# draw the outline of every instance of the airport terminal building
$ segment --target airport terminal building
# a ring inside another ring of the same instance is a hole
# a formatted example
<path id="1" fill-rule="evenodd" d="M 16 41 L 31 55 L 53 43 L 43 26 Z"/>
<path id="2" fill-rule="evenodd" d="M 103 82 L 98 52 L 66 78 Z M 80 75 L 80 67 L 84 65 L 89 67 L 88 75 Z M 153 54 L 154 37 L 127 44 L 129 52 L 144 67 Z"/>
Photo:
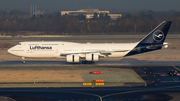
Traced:
<path id="1" fill-rule="evenodd" d="M 122 16 L 122 14 L 110 14 L 110 12 L 108 11 L 101 11 L 98 9 L 79 9 L 81 10 L 73 11 L 61 11 L 61 15 L 74 15 L 72 16 L 85 15 L 86 17 L 86 19 L 90 19 L 93 18 L 95 12 L 96 14 L 97 12 L 98 18 L 101 13 L 107 14 L 106 13 L 110 16 L 111 20 L 116 20 L 117 18 L 121 18 Z"/>

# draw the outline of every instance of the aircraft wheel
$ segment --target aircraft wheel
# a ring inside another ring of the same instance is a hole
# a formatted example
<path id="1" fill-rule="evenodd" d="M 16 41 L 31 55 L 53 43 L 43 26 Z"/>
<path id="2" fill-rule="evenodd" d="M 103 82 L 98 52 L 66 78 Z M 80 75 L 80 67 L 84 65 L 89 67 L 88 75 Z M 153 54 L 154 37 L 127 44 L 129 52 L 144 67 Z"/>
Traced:
<path id="1" fill-rule="evenodd" d="M 86 64 L 88 62 L 86 61 L 82 61 L 82 64 Z"/>
<path id="2" fill-rule="evenodd" d="M 92 61 L 82 61 L 82 64 L 94 64 L 96 62 Z"/>
<path id="3" fill-rule="evenodd" d="M 23 60 L 23 64 L 27 63 L 25 62 L 27 61 Z"/>

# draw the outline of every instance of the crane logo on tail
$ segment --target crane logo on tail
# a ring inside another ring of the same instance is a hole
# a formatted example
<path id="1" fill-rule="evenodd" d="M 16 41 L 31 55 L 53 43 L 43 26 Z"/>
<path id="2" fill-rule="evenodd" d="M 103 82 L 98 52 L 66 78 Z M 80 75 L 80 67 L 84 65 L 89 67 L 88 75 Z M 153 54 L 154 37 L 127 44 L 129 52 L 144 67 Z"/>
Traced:
<path id="1" fill-rule="evenodd" d="M 164 38 L 164 33 L 160 30 L 158 30 L 154 32 L 153 35 L 153 39 L 158 42 L 162 41 Z"/>

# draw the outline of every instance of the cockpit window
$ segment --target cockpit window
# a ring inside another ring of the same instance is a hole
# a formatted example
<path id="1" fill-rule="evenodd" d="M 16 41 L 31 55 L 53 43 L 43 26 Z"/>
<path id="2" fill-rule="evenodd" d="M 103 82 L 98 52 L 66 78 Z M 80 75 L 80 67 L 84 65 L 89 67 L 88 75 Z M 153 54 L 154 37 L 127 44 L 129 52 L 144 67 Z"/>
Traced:
<path id="1" fill-rule="evenodd" d="M 16 44 L 19 45 L 21 45 L 21 43 Z"/>

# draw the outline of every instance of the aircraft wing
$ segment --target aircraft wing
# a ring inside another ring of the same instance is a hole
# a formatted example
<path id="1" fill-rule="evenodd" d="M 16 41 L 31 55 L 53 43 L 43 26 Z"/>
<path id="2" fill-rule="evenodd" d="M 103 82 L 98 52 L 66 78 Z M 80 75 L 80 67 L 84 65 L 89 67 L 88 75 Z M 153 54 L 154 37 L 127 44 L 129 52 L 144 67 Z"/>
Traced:
<path id="1" fill-rule="evenodd" d="M 98 53 L 105 56 L 111 55 L 112 53 L 119 52 L 126 52 L 130 50 L 121 50 L 119 51 L 102 51 L 88 52 L 84 52 L 70 53 L 61 53 L 60 56 L 64 56 L 74 54 L 88 54 L 93 53 L 91 54 L 95 53 Z"/>
<path id="2" fill-rule="evenodd" d="M 105 56 L 111 55 L 111 53 L 122 52 L 126 52 L 130 50 L 122 50 L 120 51 L 106 51 L 98 52 L 102 55 L 106 55 Z"/>

